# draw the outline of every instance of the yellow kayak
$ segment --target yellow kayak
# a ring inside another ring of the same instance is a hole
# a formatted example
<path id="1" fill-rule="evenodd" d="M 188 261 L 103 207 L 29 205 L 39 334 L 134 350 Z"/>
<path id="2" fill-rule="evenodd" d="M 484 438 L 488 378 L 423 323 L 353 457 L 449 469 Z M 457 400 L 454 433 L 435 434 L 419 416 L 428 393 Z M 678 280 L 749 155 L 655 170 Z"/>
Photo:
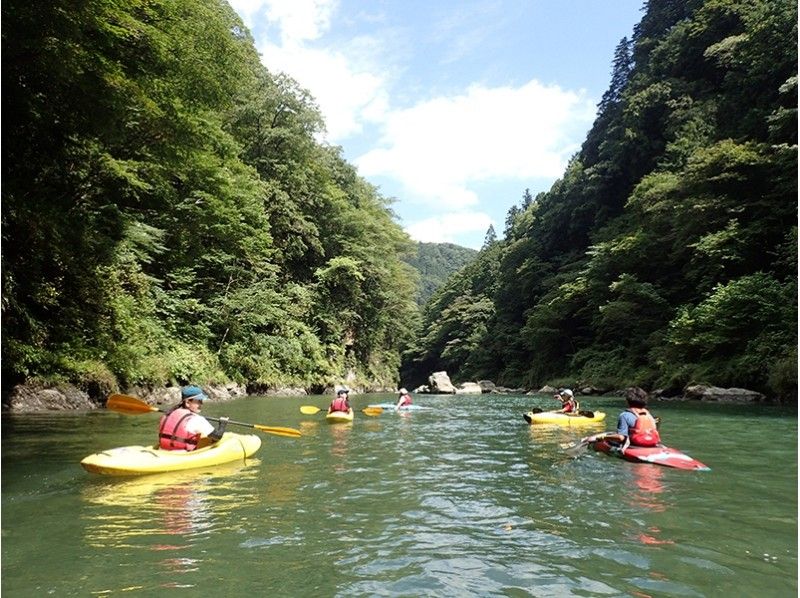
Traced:
<path id="1" fill-rule="evenodd" d="M 352 422 L 354 418 L 354 414 L 353 409 L 348 410 L 350 411 L 344 412 L 340 411 L 330 412 L 326 414 L 326 421 L 329 423 L 343 423 Z"/>
<path id="2" fill-rule="evenodd" d="M 601 422 L 605 419 L 606 413 L 599 411 L 581 411 L 577 414 L 573 415 L 563 413 L 551 412 L 534 412 L 532 411 L 522 415 L 529 424 L 546 424 L 568 426 L 584 425 Z"/>
<path id="3" fill-rule="evenodd" d="M 87 456 L 80 462 L 84 469 L 92 473 L 115 476 L 149 474 L 182 470 L 221 464 L 245 459 L 255 453 L 261 447 L 261 438 L 255 435 L 242 435 L 227 431 L 219 441 L 209 446 L 192 451 L 172 450 L 165 450 L 151 446 L 128 446 L 111 449 Z"/>

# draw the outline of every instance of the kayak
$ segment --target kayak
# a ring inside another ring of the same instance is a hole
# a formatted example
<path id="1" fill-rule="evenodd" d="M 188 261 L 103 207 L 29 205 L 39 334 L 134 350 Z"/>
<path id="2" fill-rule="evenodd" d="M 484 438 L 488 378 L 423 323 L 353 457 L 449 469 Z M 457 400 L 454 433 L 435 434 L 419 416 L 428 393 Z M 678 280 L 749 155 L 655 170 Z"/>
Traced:
<path id="1" fill-rule="evenodd" d="M 546 424 L 568 426 L 584 425 L 601 422 L 606 418 L 606 413 L 599 411 L 582 411 L 574 415 L 552 412 L 539 412 L 535 413 L 532 411 L 522 415 L 529 424 Z"/>
<path id="2" fill-rule="evenodd" d="M 209 446 L 192 451 L 174 450 L 166 450 L 151 446 L 128 446 L 111 449 L 87 456 L 80 462 L 84 469 L 92 473 L 115 476 L 151 474 L 197 468 L 243 460 L 255 453 L 261 447 L 261 438 L 255 435 L 242 435 L 227 431 L 219 441 Z"/>
<path id="3" fill-rule="evenodd" d="M 331 412 L 326 414 L 326 421 L 329 423 L 343 423 L 352 422 L 354 418 L 354 413 L 352 408 L 346 412 L 340 411 Z"/>
<path id="4" fill-rule="evenodd" d="M 708 466 L 678 450 L 662 445 L 651 447 L 630 446 L 623 452 L 620 447 L 603 440 L 591 444 L 594 450 L 624 459 L 628 461 L 650 463 L 674 468 L 701 471 L 711 471 Z"/>
<path id="5" fill-rule="evenodd" d="M 430 407 L 422 406 L 414 404 L 406 405 L 399 408 L 400 411 L 430 410 L 433 409 Z M 379 404 L 372 404 L 368 405 L 368 408 L 380 408 L 388 410 L 394 410 L 396 406 L 396 403 L 381 403 Z"/>

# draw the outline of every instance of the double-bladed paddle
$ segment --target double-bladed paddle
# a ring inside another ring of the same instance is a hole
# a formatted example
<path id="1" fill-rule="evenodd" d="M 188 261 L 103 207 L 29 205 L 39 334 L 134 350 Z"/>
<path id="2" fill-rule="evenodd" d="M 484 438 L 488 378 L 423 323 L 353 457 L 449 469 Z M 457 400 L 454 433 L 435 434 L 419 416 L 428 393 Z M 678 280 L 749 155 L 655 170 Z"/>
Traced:
<path id="1" fill-rule="evenodd" d="M 313 415 L 321 411 L 325 411 L 327 413 L 326 409 L 313 406 L 306 405 L 300 407 L 301 413 L 308 415 Z M 365 415 L 373 416 L 380 415 L 383 411 L 383 409 L 378 407 L 368 407 L 361 410 Z"/>
<path id="2" fill-rule="evenodd" d="M 106 408 L 120 413 L 131 415 L 137 415 L 152 412 L 157 412 L 166 413 L 165 411 L 150 405 L 140 399 L 128 395 L 116 394 L 112 394 L 109 398 L 106 404 Z M 227 423 L 229 424 L 252 428 L 263 432 L 281 436 L 292 437 L 300 437 L 301 433 L 298 429 L 283 427 L 274 427 L 228 420 Z M 209 420 L 219 422 L 219 418 L 202 416 Z"/>
<path id="3" fill-rule="evenodd" d="M 592 443 L 603 438 L 605 434 L 601 434 L 596 436 L 585 437 L 575 444 L 575 442 L 563 444 L 559 446 L 564 449 L 566 454 L 571 457 L 576 458 L 586 452 Z M 593 438 L 590 442 L 589 438 Z"/>

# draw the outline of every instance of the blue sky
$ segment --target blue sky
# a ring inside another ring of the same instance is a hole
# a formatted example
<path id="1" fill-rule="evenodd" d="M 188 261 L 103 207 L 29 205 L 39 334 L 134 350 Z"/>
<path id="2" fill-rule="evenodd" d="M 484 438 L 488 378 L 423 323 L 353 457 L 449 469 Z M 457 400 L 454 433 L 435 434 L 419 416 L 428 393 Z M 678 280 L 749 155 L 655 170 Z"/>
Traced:
<path id="1" fill-rule="evenodd" d="M 614 49 L 622 37 L 631 37 L 634 25 L 642 18 L 642 0 L 228 0 L 250 29 L 265 66 L 272 72 L 286 72 L 315 97 L 328 128 L 320 141 L 342 147 L 345 158 L 388 199 L 400 225 L 417 241 L 448 242 L 479 249 L 491 223 L 501 236 L 510 206 L 519 204 L 526 187 L 535 195 L 546 190 L 563 174 L 567 161 L 579 148 L 596 115 L 596 106 L 609 83 Z"/>

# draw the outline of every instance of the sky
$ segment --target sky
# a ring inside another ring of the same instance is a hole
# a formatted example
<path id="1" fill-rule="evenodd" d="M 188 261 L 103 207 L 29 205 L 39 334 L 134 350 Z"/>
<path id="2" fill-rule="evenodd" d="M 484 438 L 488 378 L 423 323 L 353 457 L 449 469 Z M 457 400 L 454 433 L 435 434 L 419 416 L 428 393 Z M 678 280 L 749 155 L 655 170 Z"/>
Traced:
<path id="1" fill-rule="evenodd" d="M 631 37 L 635 24 L 641 20 L 644 0 L 229 0 L 252 34 L 264 65 L 273 73 L 286 72 L 314 96 L 327 126 L 319 142 L 341 147 L 345 159 L 388 200 L 399 224 L 417 241 L 457 244 L 479 250 L 491 224 L 501 239 L 510 207 L 520 205 L 526 188 L 534 195 L 551 187 L 563 174 L 568 161 L 579 149 L 595 117 L 598 103 L 609 85 L 614 49 L 623 37 Z"/>

